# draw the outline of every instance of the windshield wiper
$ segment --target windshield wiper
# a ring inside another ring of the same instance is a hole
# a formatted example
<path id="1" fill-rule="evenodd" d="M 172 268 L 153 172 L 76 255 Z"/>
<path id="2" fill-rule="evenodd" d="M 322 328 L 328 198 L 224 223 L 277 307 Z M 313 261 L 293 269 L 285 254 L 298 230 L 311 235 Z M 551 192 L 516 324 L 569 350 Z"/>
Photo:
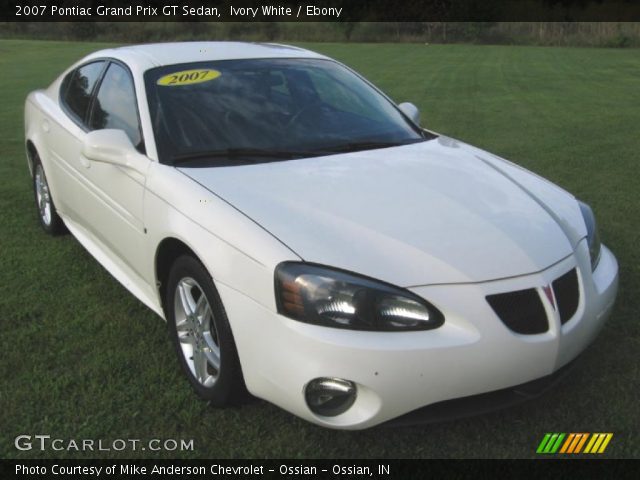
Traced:
<path id="1" fill-rule="evenodd" d="M 345 143 L 330 147 L 324 148 L 325 151 L 336 152 L 352 152 L 365 150 L 369 150 L 393 147 L 422 142 L 426 140 L 423 138 L 413 140 L 396 142 L 365 141 Z"/>
<path id="2" fill-rule="evenodd" d="M 215 159 L 222 159 L 215 164 L 227 166 L 235 165 L 241 163 L 257 163 L 256 159 L 271 161 L 288 160 L 309 157 L 315 157 L 334 154 L 400 146 L 425 141 L 421 138 L 412 140 L 399 142 L 388 142 L 366 141 L 345 143 L 312 151 L 308 150 L 287 150 L 244 148 L 232 148 L 188 153 L 177 155 L 172 158 L 172 166 L 192 161 Z"/>
<path id="3" fill-rule="evenodd" d="M 231 148 L 225 149 L 189 153 L 177 155 L 172 158 L 172 164 L 175 165 L 186 162 L 195 160 L 218 159 L 231 159 L 235 160 L 242 159 L 250 163 L 256 158 L 268 158 L 276 160 L 284 160 L 315 156 L 320 155 L 320 152 L 305 151 L 283 150 L 257 149 L 251 148 Z"/>

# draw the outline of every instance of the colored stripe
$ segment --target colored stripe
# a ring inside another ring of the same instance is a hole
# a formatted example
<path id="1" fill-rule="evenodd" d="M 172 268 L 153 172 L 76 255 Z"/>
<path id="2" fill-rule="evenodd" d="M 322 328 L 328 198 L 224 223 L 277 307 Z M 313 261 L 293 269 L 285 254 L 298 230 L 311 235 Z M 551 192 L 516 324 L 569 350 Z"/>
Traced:
<path id="1" fill-rule="evenodd" d="M 566 452 L 569 446 L 573 440 L 576 434 L 575 433 L 571 433 L 563 445 L 559 453 L 563 454 L 564 453 Z"/>
<path id="2" fill-rule="evenodd" d="M 549 440 L 543 452 L 544 454 L 552 453 L 551 451 L 558 436 L 558 434 L 556 433 L 554 433 Z"/>
<path id="3" fill-rule="evenodd" d="M 597 438 L 597 434 L 593 434 L 587 445 L 583 453 L 591 453 L 591 449 Z"/>
<path id="4" fill-rule="evenodd" d="M 537 449 L 536 453 L 543 453 L 545 445 L 546 445 L 551 435 L 550 433 L 547 433 L 539 445 Z"/>
<path id="5" fill-rule="evenodd" d="M 583 433 L 580 441 L 576 447 L 574 453 L 578 454 L 579 453 L 581 452 L 582 448 L 586 441 L 589 436 L 589 434 L 587 433 Z"/>
<path id="6" fill-rule="evenodd" d="M 565 433 L 560 433 L 557 440 L 552 448 L 550 453 L 551 453 L 555 454 L 559 448 L 565 436 Z"/>
<path id="7" fill-rule="evenodd" d="M 597 453 L 598 450 L 601 444 L 606 436 L 606 434 L 598 434 L 598 437 L 595 443 L 592 448 L 590 453 L 594 454 Z"/>
<path id="8" fill-rule="evenodd" d="M 574 450 L 581 439 L 582 438 L 582 434 L 576 434 L 574 440 L 568 450 L 567 453 L 571 454 L 574 453 Z"/>
<path id="9" fill-rule="evenodd" d="M 608 433 L 607 435 L 606 433 L 606 437 L 599 449 L 598 453 L 600 453 L 600 454 L 604 452 L 611 439 L 613 435 L 612 433 Z"/>
<path id="10" fill-rule="evenodd" d="M 578 454 L 582 453 L 589 454 L 600 454 L 605 451 L 613 436 L 613 433 L 550 433 L 546 433 L 538 446 L 536 453 L 541 454 Z"/>

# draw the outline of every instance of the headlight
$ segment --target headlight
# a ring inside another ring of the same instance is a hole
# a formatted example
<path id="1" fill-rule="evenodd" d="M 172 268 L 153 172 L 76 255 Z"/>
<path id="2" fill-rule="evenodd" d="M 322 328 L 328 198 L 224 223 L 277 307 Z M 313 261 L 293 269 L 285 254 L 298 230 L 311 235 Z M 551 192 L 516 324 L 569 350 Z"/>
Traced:
<path id="1" fill-rule="evenodd" d="M 307 323 L 337 328 L 373 331 L 401 331 L 434 329 L 442 325 L 444 318 L 440 311 L 420 297 L 406 290 L 381 282 L 341 271 L 315 265 L 295 262 L 284 262 L 277 266 L 275 273 L 276 300 L 279 313 L 295 320 Z"/>
<path id="2" fill-rule="evenodd" d="M 587 230 L 587 237 L 591 261 L 592 271 L 595 270 L 600 259 L 601 248 L 601 244 L 596 222 L 593 212 L 589 205 L 580 201 L 578 201 Z"/>

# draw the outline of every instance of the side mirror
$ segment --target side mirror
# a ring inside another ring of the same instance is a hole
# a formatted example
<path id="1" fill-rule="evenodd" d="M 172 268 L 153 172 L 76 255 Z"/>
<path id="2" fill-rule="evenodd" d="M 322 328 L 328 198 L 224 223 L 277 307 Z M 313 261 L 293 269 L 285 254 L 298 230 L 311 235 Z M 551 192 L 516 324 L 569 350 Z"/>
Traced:
<path id="1" fill-rule="evenodd" d="M 413 104 L 409 102 L 405 102 L 398 105 L 402 112 L 406 115 L 418 126 L 420 126 L 420 112 L 418 108 Z"/>
<path id="2" fill-rule="evenodd" d="M 137 151 L 128 136 L 123 130 L 115 129 L 104 129 L 90 132 L 86 135 L 83 143 L 82 150 L 83 155 L 90 160 L 130 168 L 144 174 L 144 168 L 148 163 L 148 159 Z"/>

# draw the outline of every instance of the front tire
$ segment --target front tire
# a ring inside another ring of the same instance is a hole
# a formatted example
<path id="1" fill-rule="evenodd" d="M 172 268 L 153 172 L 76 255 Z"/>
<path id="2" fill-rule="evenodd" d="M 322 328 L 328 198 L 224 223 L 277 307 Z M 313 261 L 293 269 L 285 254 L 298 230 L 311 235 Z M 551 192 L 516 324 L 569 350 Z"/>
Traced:
<path id="1" fill-rule="evenodd" d="M 181 256 L 173 263 L 165 291 L 165 310 L 171 339 L 179 359 L 180 366 L 195 391 L 200 397 L 209 401 L 215 406 L 221 407 L 236 403 L 244 396 L 245 391 L 244 382 L 236 348 L 229 323 L 221 300 L 210 275 L 201 263 L 191 256 Z"/>
<path id="2" fill-rule="evenodd" d="M 40 224 L 45 231 L 51 235 L 59 235 L 65 233 L 66 229 L 62 220 L 58 214 L 56 209 L 42 164 L 39 158 L 35 155 L 33 169 L 33 182 L 34 196 Z"/>

